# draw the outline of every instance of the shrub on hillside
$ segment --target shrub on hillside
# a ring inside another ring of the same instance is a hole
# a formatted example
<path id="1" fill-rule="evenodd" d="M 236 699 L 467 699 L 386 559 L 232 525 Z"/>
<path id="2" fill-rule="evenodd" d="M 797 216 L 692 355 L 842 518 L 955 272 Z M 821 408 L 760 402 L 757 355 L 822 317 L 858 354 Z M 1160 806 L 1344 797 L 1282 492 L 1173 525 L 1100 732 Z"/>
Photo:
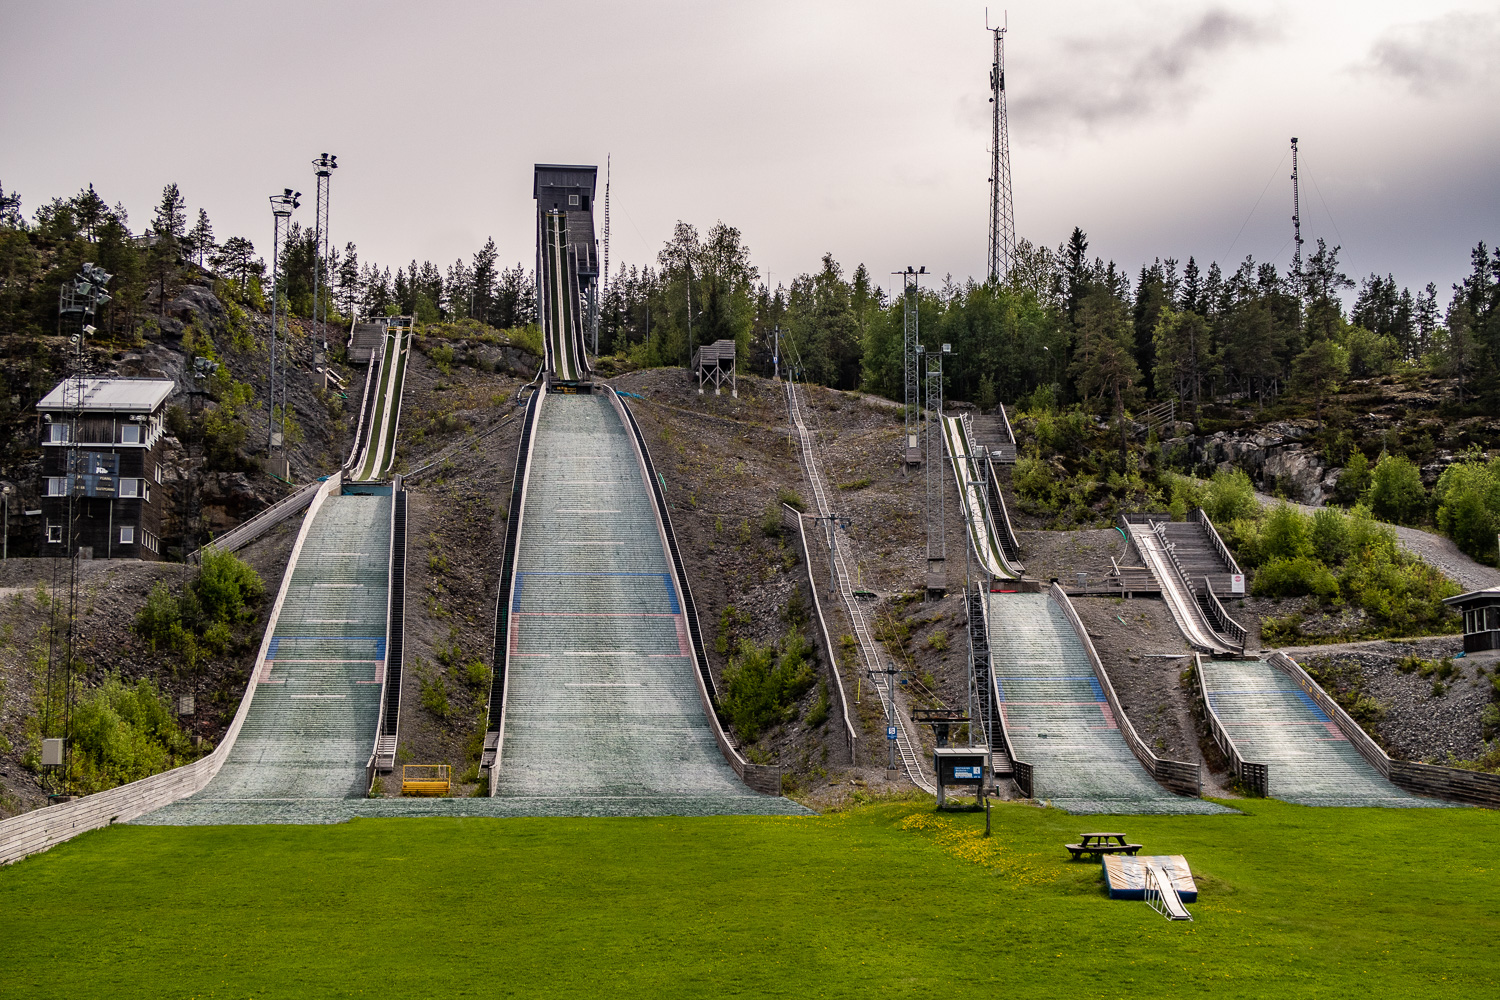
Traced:
<path id="1" fill-rule="evenodd" d="M 1340 474 L 1335 487 L 1335 500 L 1345 506 L 1352 506 L 1358 502 L 1369 487 L 1371 475 L 1368 459 L 1356 448 L 1351 453 L 1344 468 Z"/>
<path id="2" fill-rule="evenodd" d="M 1260 568 L 1255 577 L 1252 592 L 1256 596 L 1266 596 L 1278 599 L 1295 596 L 1315 596 L 1323 600 L 1331 600 L 1339 594 L 1338 580 L 1322 562 L 1305 555 L 1290 558 L 1280 557 L 1271 559 Z"/>
<path id="3" fill-rule="evenodd" d="M 68 783 L 76 793 L 91 794 L 190 762 L 209 748 L 196 751 L 179 727 L 168 699 L 147 678 L 128 684 L 116 674 L 109 674 L 99 687 L 85 691 L 81 681 L 75 681 Z M 40 713 L 28 723 L 29 749 L 24 761 L 33 770 L 40 766 L 40 750 L 43 734 Z"/>
<path id="4" fill-rule="evenodd" d="M 743 741 L 754 742 L 765 729 L 795 717 L 797 700 L 812 686 L 814 679 L 811 663 L 812 648 L 794 627 L 785 635 L 780 643 L 762 646 L 745 639 L 740 644 L 738 653 L 724 670 L 726 693 L 720 702 L 723 713 Z"/>
<path id="5" fill-rule="evenodd" d="M 1418 520 L 1426 509 L 1427 497 L 1417 467 L 1408 459 L 1403 456 L 1387 454 L 1380 459 L 1372 473 L 1368 499 L 1372 511 L 1379 519 L 1401 524 L 1410 524 Z"/>
<path id="6" fill-rule="evenodd" d="M 1440 476 L 1434 490 L 1438 527 L 1453 539 L 1461 550 L 1478 559 L 1492 561 L 1496 553 L 1496 532 L 1500 530 L 1500 458 L 1493 458 L 1486 462 L 1476 458 L 1449 466 Z"/>

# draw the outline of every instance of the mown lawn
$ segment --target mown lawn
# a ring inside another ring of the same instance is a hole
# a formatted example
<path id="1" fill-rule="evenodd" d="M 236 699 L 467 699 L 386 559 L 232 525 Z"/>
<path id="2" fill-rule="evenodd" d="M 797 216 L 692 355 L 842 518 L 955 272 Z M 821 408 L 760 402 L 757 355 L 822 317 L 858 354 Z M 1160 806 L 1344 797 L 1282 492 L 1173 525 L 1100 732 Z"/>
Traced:
<path id="1" fill-rule="evenodd" d="M 111 828 L 0 871 L 0 997 L 506 997 L 743 996 L 918 997 L 1475 997 L 1500 995 L 1500 883 L 1495 872 L 1500 816 L 1483 810 L 1320 810 L 1258 800 L 1242 816 L 1081 818 L 1019 805 L 995 808 L 996 838 L 981 841 L 982 814 L 933 815 L 929 804 L 883 803 L 816 818 L 384 820 L 321 827 Z M 1098 866 L 1066 862 L 1061 843 L 1092 829 L 1120 829 L 1155 853 L 1185 853 L 1201 883 L 1194 924 L 1170 924 L 1142 903 L 1110 901 L 1099 887 Z"/>

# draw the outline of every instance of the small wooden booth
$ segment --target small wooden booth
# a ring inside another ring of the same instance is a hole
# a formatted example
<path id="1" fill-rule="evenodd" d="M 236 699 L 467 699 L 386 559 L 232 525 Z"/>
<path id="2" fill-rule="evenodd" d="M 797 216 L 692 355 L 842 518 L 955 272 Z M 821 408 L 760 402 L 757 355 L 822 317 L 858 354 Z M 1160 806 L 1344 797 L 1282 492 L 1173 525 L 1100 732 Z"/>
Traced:
<path id="1" fill-rule="evenodd" d="M 1444 599 L 1444 603 L 1459 610 L 1463 615 L 1464 624 L 1463 633 L 1464 652 L 1471 653 L 1500 648 L 1500 586 L 1471 592 Z"/>

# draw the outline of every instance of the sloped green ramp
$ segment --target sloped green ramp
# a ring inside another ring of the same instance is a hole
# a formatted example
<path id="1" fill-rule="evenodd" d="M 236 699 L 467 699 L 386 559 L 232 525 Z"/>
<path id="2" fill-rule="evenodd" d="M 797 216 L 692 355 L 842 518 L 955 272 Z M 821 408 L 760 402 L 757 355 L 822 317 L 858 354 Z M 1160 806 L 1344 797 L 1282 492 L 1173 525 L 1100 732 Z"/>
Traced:
<path id="1" fill-rule="evenodd" d="M 1015 758 L 1035 767 L 1033 797 L 1075 813 L 1221 813 L 1231 811 L 1205 800 L 1175 794 L 1157 783 L 1134 756 L 1124 738 L 1084 650 L 1063 610 L 1045 594 L 989 594 L 989 644 L 1004 723 Z"/>

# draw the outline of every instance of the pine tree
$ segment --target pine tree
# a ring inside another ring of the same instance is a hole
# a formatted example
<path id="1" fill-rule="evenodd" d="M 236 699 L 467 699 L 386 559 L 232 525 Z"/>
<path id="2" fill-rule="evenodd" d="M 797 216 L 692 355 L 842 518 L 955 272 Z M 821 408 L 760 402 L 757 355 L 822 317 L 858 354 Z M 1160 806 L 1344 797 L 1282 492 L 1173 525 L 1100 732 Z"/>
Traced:
<path id="1" fill-rule="evenodd" d="M 174 276 L 182 257 L 182 246 L 186 233 L 186 203 L 175 182 L 164 186 L 161 200 L 156 209 L 151 229 L 153 238 L 148 255 L 150 270 L 157 283 L 159 318 L 165 318 L 166 290 L 168 278 Z"/>
<path id="2" fill-rule="evenodd" d="M 492 325 L 508 326 L 512 324 L 497 322 L 492 313 L 495 295 L 495 286 L 498 276 L 496 263 L 498 254 L 494 240 L 490 236 L 482 248 L 474 255 L 470 278 L 472 285 L 473 316 Z"/>
<path id="3" fill-rule="evenodd" d="M 1135 393 L 1140 372 L 1132 353 L 1133 330 L 1124 303 L 1106 287 L 1097 287 L 1079 306 L 1077 336 L 1078 342 L 1070 370 L 1083 396 L 1113 403 L 1120 434 L 1120 450 L 1122 469 L 1126 461 L 1128 439 L 1125 420 L 1125 409 Z"/>
<path id="4" fill-rule="evenodd" d="M 230 278 L 238 282 L 241 290 L 247 290 L 249 276 L 258 270 L 255 249 L 251 241 L 242 237 L 231 237 L 211 255 L 210 263 L 215 272 L 221 276 Z"/>
<path id="5" fill-rule="evenodd" d="M 361 299 L 362 290 L 361 275 L 356 246 L 353 242 L 347 242 L 337 270 L 337 291 L 339 296 L 340 312 L 346 317 L 352 317 Z"/>
<path id="6" fill-rule="evenodd" d="M 200 207 L 196 223 L 186 237 L 185 241 L 190 254 L 201 268 L 206 260 L 210 258 L 216 249 L 212 227 L 205 209 Z"/>

